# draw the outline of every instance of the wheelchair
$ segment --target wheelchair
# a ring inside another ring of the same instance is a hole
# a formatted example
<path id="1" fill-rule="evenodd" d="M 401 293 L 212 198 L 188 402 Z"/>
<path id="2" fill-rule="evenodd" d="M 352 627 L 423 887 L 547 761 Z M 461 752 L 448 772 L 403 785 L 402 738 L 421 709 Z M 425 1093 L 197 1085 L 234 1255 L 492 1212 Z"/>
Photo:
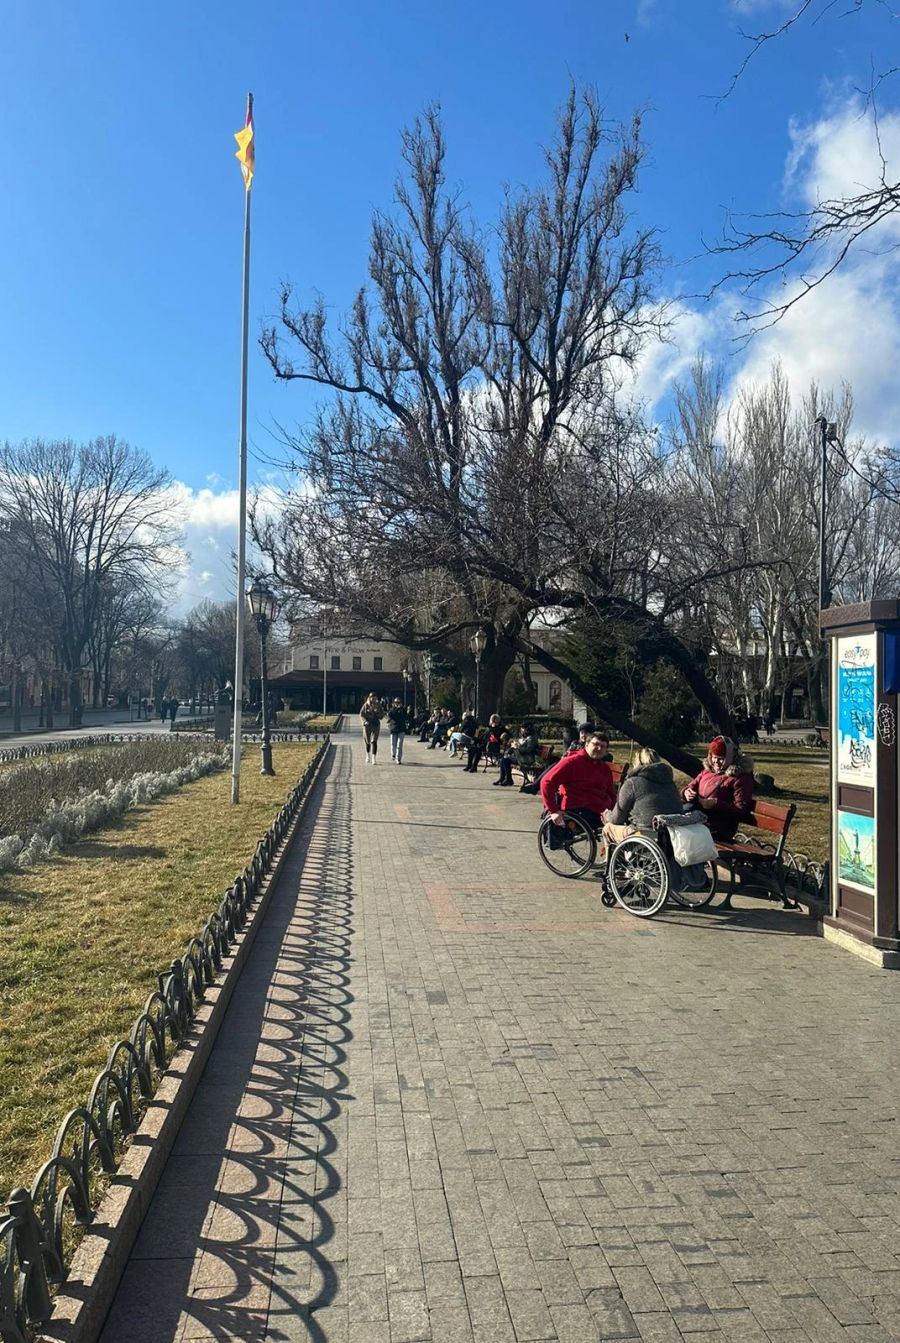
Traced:
<path id="1" fill-rule="evenodd" d="M 555 874 L 568 879 L 577 879 L 594 869 L 598 871 L 603 888 L 600 900 L 608 907 L 619 906 L 637 917 L 648 918 L 662 910 L 670 898 L 683 907 L 697 910 L 709 904 L 718 890 L 716 864 L 711 861 L 704 865 L 704 886 L 698 890 L 675 889 L 678 883 L 673 880 L 674 860 L 666 831 L 652 832 L 639 831 L 616 844 L 606 844 L 601 834 L 580 815 L 563 812 L 563 826 L 554 826 L 548 815 L 542 821 L 538 833 L 538 847 L 543 862 Z"/>

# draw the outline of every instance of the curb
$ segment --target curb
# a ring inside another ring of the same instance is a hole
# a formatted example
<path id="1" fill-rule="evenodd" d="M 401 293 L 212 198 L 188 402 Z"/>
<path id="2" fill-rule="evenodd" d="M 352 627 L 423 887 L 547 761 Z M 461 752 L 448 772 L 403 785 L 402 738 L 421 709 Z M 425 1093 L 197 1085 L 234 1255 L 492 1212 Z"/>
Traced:
<path id="1" fill-rule="evenodd" d="M 332 756 L 331 744 L 322 754 L 304 797 L 279 850 L 250 917 L 217 981 L 208 987 L 191 1030 L 180 1045 L 167 1068 L 126 1153 L 73 1259 L 66 1281 L 54 1301 L 53 1313 L 37 1337 L 51 1343 L 95 1343 L 101 1332 L 141 1226 L 215 1042 L 226 1011 L 254 941 L 324 765 Z"/>

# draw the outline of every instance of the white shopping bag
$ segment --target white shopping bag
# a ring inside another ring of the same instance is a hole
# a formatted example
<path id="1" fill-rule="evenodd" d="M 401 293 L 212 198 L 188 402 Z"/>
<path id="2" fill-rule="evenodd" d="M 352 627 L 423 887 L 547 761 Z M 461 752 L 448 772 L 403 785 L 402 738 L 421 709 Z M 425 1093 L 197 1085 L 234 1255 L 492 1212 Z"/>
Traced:
<path id="1" fill-rule="evenodd" d="M 668 831 L 675 860 L 682 867 L 704 863 L 717 858 L 717 846 L 706 824 L 671 826 Z"/>

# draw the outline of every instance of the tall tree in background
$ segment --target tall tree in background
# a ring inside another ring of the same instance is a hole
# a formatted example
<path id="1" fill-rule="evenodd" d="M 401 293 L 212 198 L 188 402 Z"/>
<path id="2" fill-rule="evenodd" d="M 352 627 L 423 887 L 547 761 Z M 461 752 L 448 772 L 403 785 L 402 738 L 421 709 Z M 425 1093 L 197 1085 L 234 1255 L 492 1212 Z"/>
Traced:
<path id="1" fill-rule="evenodd" d="M 280 320 L 263 334 L 263 347 L 278 378 L 313 382 L 335 394 L 308 435 L 291 441 L 292 463 L 302 481 L 280 517 L 256 517 L 257 537 L 288 592 L 370 621 L 412 647 L 464 643 L 477 626 L 487 626 L 489 642 L 484 661 L 485 704 L 493 704 L 517 650 L 591 693 L 557 657 L 528 636 L 535 614 L 553 609 L 560 622 L 585 616 L 650 629 L 715 721 L 728 729 L 731 716 L 668 616 L 672 576 L 659 561 L 668 510 L 659 445 L 621 389 L 626 371 L 664 322 L 651 297 L 658 252 L 652 232 L 635 228 L 626 211 L 644 151 L 638 122 L 612 129 L 594 99 L 572 93 L 560 116 L 557 139 L 546 155 L 548 183 L 509 200 L 497 227 L 494 255 L 445 181 L 445 146 L 439 117 L 432 110 L 402 138 L 407 174 L 398 184 L 399 219 L 375 215 L 370 260 L 371 289 L 361 291 L 339 334 L 331 334 L 323 301 L 309 310 L 296 306 L 289 286 L 281 293 Z M 649 744 L 666 745 L 631 721 L 626 708 L 607 720 Z M 677 578 L 678 600 L 705 576 L 693 571 Z"/>
<path id="2" fill-rule="evenodd" d="M 147 455 L 111 435 L 79 446 L 70 441 L 33 440 L 17 445 L 6 444 L 0 451 L 0 513 L 20 549 L 38 598 L 56 624 L 54 639 L 68 682 L 71 725 L 80 725 L 82 706 L 81 673 L 91 638 L 97 627 L 107 594 L 127 587 L 134 591 L 157 592 L 165 588 L 177 535 L 166 487 L 170 477 L 154 466 Z"/>

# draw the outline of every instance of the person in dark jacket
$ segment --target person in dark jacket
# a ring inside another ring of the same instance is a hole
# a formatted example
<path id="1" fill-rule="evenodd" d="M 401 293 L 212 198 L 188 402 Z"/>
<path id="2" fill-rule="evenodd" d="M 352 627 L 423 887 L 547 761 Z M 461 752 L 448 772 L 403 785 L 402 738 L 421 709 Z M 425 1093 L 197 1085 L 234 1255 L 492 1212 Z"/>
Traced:
<path id="1" fill-rule="evenodd" d="M 468 772 L 477 773 L 478 765 L 482 755 L 486 752 L 489 758 L 499 759 L 499 741 L 504 729 L 499 715 L 495 713 L 490 716 L 489 723 L 485 729 L 476 729 L 475 738 L 468 749 L 467 763 L 464 768 Z"/>
<path id="2" fill-rule="evenodd" d="M 608 842 L 617 843 L 639 830 L 651 831 L 653 817 L 660 814 L 673 814 L 681 811 L 681 798 L 670 766 L 651 748 L 642 748 L 635 756 L 629 773 L 619 788 L 615 804 L 606 815 L 603 833 Z"/>
<path id="3" fill-rule="evenodd" d="M 499 778 L 494 782 L 501 786 L 512 786 L 512 770 L 514 763 L 525 773 L 535 768 L 535 760 L 539 745 L 539 741 L 531 723 L 526 723 L 521 726 L 518 737 L 515 741 L 512 750 L 501 758 Z"/>
<path id="4" fill-rule="evenodd" d="M 710 830 L 717 841 L 728 842 L 732 839 L 742 820 L 748 816 L 752 808 L 754 781 L 752 760 L 729 738 L 719 736 L 710 743 L 703 770 L 687 784 L 682 793 L 684 800 L 705 811 Z"/>
<path id="5" fill-rule="evenodd" d="M 399 698 L 395 698 L 386 715 L 389 727 L 391 748 L 391 761 L 397 764 L 402 763 L 404 737 L 408 729 L 408 713 Z"/>

